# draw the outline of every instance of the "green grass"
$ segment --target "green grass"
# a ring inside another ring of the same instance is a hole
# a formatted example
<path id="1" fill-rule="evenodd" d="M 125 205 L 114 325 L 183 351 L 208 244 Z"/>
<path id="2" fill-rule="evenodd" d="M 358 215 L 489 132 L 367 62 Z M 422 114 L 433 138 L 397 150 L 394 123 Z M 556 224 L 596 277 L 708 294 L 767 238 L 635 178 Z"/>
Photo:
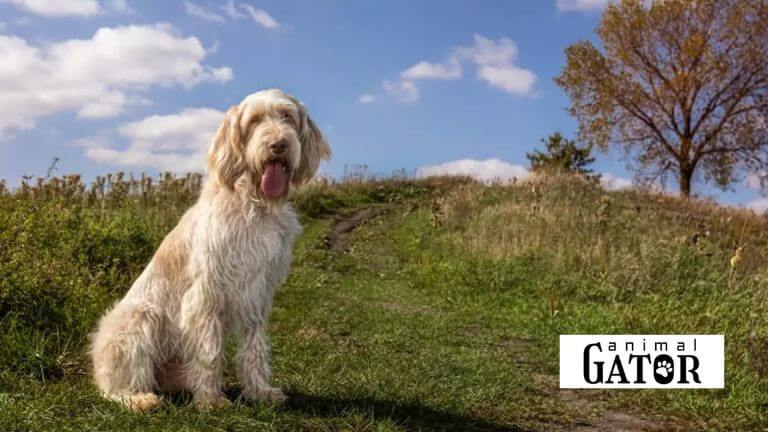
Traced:
<path id="1" fill-rule="evenodd" d="M 105 206 L 98 200 L 0 195 L 0 430 L 378 430 L 571 430 L 578 427 L 611 428 L 600 420 L 611 412 L 644 419 L 659 430 L 761 430 L 768 424 L 768 322 L 768 308 L 762 218 L 701 204 L 688 204 L 653 195 L 607 194 L 588 184 L 555 182 L 490 188 L 459 181 L 395 181 L 315 186 L 294 198 L 306 230 L 297 243 L 291 275 L 277 295 L 271 327 L 273 379 L 291 398 L 285 406 L 273 407 L 238 401 L 239 386 L 230 367 L 227 373 L 227 391 L 236 405 L 208 413 L 196 412 L 182 395 L 152 414 L 133 414 L 101 398 L 90 383 L 84 350 L 87 334 L 104 308 L 124 292 L 189 202 L 189 197 L 166 203 L 122 197 Z M 678 333 L 724 333 L 726 337 L 726 389 L 718 391 L 618 391 L 560 392 L 557 388 L 557 337 L 564 333 Z M 374 204 L 387 206 L 388 211 L 354 230 L 346 254 L 328 253 L 323 243 L 334 213 Z M 731 245 L 736 242 L 750 244 L 742 265 L 733 276 L 726 274 Z M 710 234 L 694 247 L 679 239 L 701 229 L 689 217 L 700 219 Z"/>

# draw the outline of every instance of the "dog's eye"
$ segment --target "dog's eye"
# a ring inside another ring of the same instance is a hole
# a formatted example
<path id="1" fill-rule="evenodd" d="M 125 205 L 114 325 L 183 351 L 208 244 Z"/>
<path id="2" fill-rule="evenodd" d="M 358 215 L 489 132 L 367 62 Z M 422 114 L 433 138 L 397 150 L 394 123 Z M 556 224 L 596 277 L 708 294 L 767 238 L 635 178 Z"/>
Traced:
<path id="1" fill-rule="evenodd" d="M 251 119 L 251 123 L 254 124 L 261 122 L 261 121 L 263 117 L 261 114 L 254 114 Z"/>
<path id="2" fill-rule="evenodd" d="M 295 120 L 291 112 L 287 111 L 282 114 L 282 119 L 290 125 L 295 126 Z"/>

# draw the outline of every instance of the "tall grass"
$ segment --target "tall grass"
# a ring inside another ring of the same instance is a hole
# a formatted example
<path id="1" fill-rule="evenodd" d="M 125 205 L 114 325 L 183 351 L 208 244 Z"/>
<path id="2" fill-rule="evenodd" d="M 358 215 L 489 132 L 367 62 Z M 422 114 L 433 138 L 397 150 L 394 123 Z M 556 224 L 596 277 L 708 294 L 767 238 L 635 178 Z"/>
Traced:
<path id="1" fill-rule="evenodd" d="M 539 279 L 538 294 L 548 303 L 541 306 L 565 320 L 579 305 L 593 303 L 621 318 L 615 328 L 602 330 L 618 333 L 713 333 L 726 335 L 727 382 L 748 381 L 750 388 L 768 389 L 768 217 L 745 210 L 723 207 L 707 201 L 685 200 L 656 193 L 634 190 L 607 192 L 592 182 L 576 177 L 561 176 L 537 179 L 516 185 L 486 187 L 468 182 L 448 195 L 437 211 L 449 242 L 460 250 L 470 250 L 472 256 L 490 258 L 499 270 L 505 263 L 522 259 L 545 263 L 545 276 Z M 559 328 L 562 333 L 586 331 L 587 327 L 578 324 L 589 320 L 580 317 Z"/>

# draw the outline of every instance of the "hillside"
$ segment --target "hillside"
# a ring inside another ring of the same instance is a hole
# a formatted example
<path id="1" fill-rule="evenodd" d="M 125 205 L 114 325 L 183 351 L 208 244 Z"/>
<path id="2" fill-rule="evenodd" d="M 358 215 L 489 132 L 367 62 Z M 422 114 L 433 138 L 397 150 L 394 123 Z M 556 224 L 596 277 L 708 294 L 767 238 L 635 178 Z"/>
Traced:
<path id="1" fill-rule="evenodd" d="M 495 431 L 604 430 L 762 430 L 768 423 L 768 219 L 748 212 L 635 191 L 609 192 L 575 178 L 554 178 L 507 186 L 486 186 L 464 179 L 392 180 L 317 183 L 292 197 L 306 230 L 297 244 L 292 272 L 276 298 L 271 328 L 273 379 L 291 398 L 284 407 L 241 404 L 208 413 L 195 412 L 184 396 L 175 397 L 160 411 L 147 415 L 131 414 L 100 398 L 88 379 L 87 335 L 103 310 L 122 295 L 194 197 L 199 186 L 199 177 L 130 180 L 116 176 L 85 186 L 73 175 L 0 194 L 0 430 L 481 430 Z M 558 389 L 558 335 L 571 333 L 723 333 L 726 340 L 726 389 L 718 391 L 567 391 Z M 227 375 L 228 393 L 235 401 L 240 391 L 231 367 Z M 728 264 L 741 245 L 736 267 Z"/>

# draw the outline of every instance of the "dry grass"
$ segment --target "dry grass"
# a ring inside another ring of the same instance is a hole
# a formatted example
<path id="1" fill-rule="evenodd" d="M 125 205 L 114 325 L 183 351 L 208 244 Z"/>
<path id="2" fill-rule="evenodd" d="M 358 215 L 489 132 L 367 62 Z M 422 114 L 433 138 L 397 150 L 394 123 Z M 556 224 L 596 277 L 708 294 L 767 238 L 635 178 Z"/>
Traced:
<path id="1" fill-rule="evenodd" d="M 725 276 L 730 268 L 729 261 L 738 248 L 741 252 L 736 270 L 740 278 L 768 276 L 768 218 L 748 210 L 724 207 L 707 201 L 684 200 L 662 194 L 640 191 L 606 192 L 591 182 L 568 176 L 544 178 L 518 185 L 486 187 L 476 183 L 468 183 L 454 190 L 445 200 L 440 210 L 442 223 L 454 227 L 457 240 L 473 251 L 497 257 L 545 253 L 558 265 L 570 272 L 604 273 L 625 281 L 643 279 L 662 262 L 672 262 L 682 254 L 691 254 L 700 266 L 720 270 Z"/>

